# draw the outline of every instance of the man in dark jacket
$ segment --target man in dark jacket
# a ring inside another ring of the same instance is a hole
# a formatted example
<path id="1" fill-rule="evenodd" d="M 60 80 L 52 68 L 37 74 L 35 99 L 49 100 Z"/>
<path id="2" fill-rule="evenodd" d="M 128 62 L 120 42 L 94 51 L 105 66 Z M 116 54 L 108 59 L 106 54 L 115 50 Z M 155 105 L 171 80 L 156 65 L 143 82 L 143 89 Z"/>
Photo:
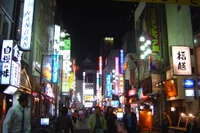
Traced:
<path id="1" fill-rule="evenodd" d="M 61 117 L 60 115 L 57 119 L 56 126 L 56 133 L 69 133 L 69 129 L 71 132 L 72 133 L 73 133 L 73 128 L 72 119 L 71 118 L 67 116 L 68 110 L 66 107 L 63 107 L 61 111 Z"/>
<path id="2" fill-rule="evenodd" d="M 127 105 L 125 107 L 125 113 L 123 117 L 124 128 L 125 127 L 127 131 L 127 133 L 136 133 L 137 118 L 135 113 L 130 111 L 130 107 L 131 106 Z"/>

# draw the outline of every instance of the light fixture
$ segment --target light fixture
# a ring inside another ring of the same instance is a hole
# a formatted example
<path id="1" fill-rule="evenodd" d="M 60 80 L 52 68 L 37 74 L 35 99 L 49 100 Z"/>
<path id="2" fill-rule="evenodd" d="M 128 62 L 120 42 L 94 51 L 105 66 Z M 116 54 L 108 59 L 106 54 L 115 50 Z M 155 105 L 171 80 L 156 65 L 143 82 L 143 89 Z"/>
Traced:
<path id="1" fill-rule="evenodd" d="M 147 54 L 151 54 L 152 52 L 152 50 L 151 49 L 147 49 Z"/>
<path id="2" fill-rule="evenodd" d="M 146 44 L 149 45 L 151 45 L 151 41 L 150 40 L 146 40 Z"/>
<path id="3" fill-rule="evenodd" d="M 189 113 L 189 117 L 193 117 L 193 114 Z"/>
<path id="4" fill-rule="evenodd" d="M 60 35 L 61 38 L 64 38 L 65 37 L 65 33 L 63 32 L 61 32 Z"/>
<path id="5" fill-rule="evenodd" d="M 64 40 L 63 42 L 62 40 L 59 44 L 59 46 L 64 46 L 65 44 Z"/>
<path id="6" fill-rule="evenodd" d="M 145 38 L 146 37 L 142 36 L 139 38 L 140 42 L 145 42 Z"/>
<path id="7" fill-rule="evenodd" d="M 181 116 L 184 117 L 186 115 L 183 113 L 181 113 Z"/>
<path id="8" fill-rule="evenodd" d="M 173 112 L 177 109 L 175 107 L 171 107 L 171 111 Z"/>
<path id="9" fill-rule="evenodd" d="M 112 73 L 115 73 L 115 70 L 113 68 Z"/>
<path id="10" fill-rule="evenodd" d="M 140 48 L 141 51 L 144 51 L 145 50 L 145 46 L 141 45 Z"/>
<path id="11" fill-rule="evenodd" d="M 145 59 L 146 56 L 143 54 L 139 57 L 142 59 Z"/>

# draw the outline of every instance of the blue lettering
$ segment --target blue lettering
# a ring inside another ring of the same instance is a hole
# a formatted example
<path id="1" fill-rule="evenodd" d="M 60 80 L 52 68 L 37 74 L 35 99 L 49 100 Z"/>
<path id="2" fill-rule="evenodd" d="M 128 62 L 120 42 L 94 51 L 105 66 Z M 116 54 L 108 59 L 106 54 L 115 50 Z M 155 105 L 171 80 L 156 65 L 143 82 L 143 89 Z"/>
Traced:
<path id="1" fill-rule="evenodd" d="M 31 11 L 27 11 L 24 16 L 30 15 L 31 13 Z"/>

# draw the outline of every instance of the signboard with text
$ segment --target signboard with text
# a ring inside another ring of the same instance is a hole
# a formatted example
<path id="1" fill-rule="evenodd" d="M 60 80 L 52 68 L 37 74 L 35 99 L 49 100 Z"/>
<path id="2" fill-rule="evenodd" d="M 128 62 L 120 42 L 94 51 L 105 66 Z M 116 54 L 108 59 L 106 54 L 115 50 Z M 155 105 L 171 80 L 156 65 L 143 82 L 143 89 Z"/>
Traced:
<path id="1" fill-rule="evenodd" d="M 21 50 L 28 51 L 30 50 L 31 41 L 32 27 L 33 19 L 34 5 L 34 1 L 36 0 L 24 0 L 24 6 L 23 15 L 22 26 L 21 35 L 20 46 Z"/>
<path id="2" fill-rule="evenodd" d="M 191 65 L 190 51 L 190 47 L 188 46 L 172 46 L 172 52 L 173 68 L 173 74 L 176 75 L 190 75 L 192 74 Z"/>
<path id="3" fill-rule="evenodd" d="M 1 59 L 2 63 L 2 67 L 1 72 L 2 70 L 1 80 L 1 84 L 9 84 L 10 82 L 11 70 L 10 72 L 11 68 L 10 69 L 12 60 L 13 46 L 13 40 L 4 40 L 2 46 Z"/>

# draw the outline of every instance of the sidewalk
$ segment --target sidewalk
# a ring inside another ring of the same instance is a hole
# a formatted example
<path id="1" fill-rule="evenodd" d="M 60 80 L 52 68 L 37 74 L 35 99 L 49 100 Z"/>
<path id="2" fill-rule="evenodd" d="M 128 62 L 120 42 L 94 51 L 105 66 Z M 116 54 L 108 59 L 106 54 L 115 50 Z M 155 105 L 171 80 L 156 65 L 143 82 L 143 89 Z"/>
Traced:
<path id="1" fill-rule="evenodd" d="M 89 129 L 88 126 L 88 120 L 87 118 L 83 121 L 79 121 L 78 119 L 76 124 L 74 124 L 74 129 Z"/>

